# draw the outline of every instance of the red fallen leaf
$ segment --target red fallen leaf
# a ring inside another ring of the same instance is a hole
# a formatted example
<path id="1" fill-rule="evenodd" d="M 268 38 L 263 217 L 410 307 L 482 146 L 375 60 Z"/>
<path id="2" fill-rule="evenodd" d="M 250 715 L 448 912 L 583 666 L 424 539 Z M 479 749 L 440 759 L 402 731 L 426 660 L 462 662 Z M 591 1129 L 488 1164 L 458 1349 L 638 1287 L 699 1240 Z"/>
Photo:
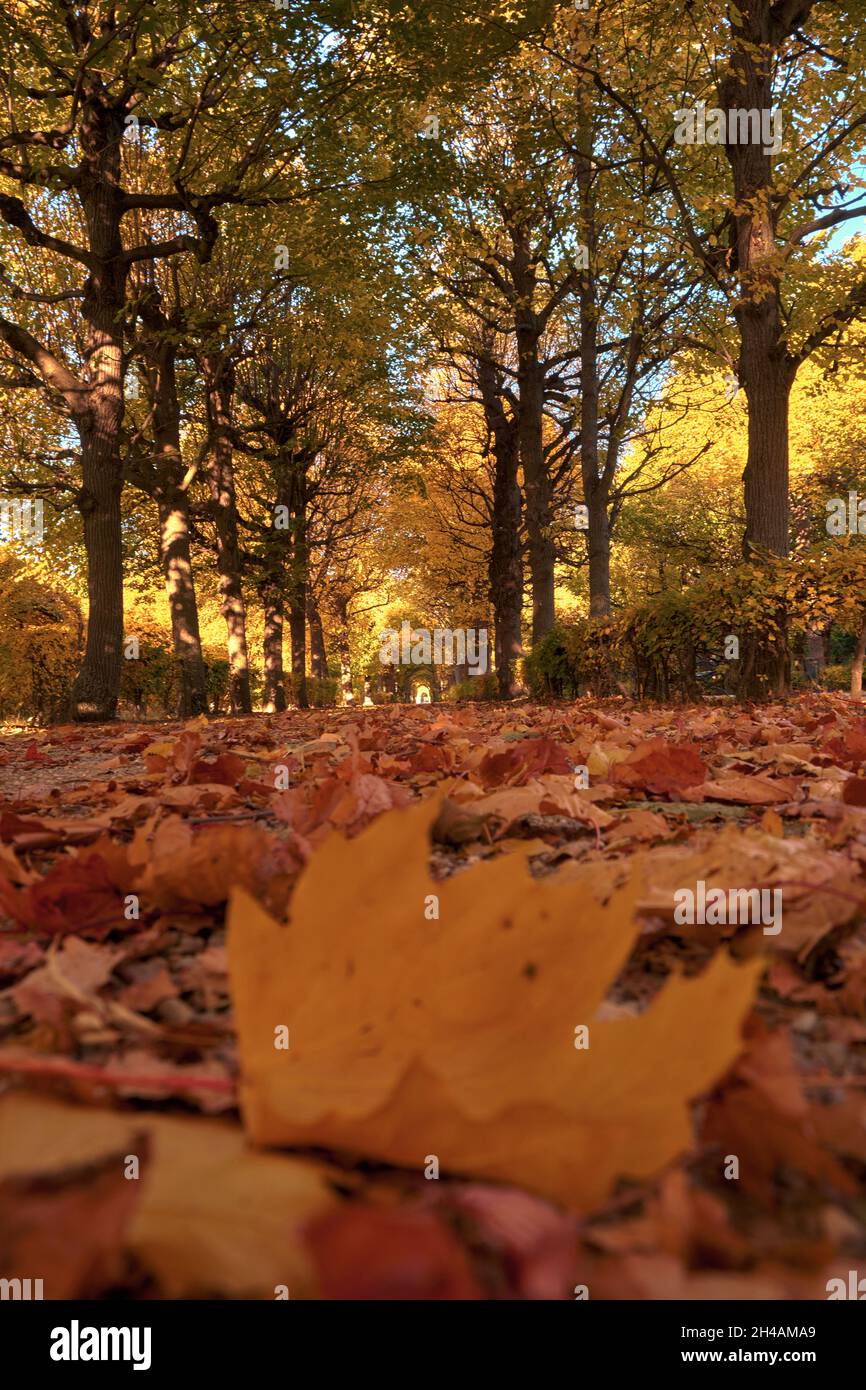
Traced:
<path id="1" fill-rule="evenodd" d="M 31 817 L 22 817 L 11 811 L 3 810 L 0 814 L 0 839 L 5 843 L 15 842 L 21 835 L 38 834 L 47 834 L 56 839 L 56 831 L 51 830 L 44 821 Z"/>
<path id="2" fill-rule="evenodd" d="M 441 744 L 426 743 L 412 755 L 409 766 L 412 772 L 432 772 L 445 770 L 449 771 L 453 769 L 456 759 L 454 750 L 447 745 Z"/>
<path id="3" fill-rule="evenodd" d="M 40 751 L 36 743 L 31 743 L 28 747 L 24 755 L 26 761 L 43 764 L 51 761 L 48 757 Z"/>
<path id="4" fill-rule="evenodd" d="M 0 1265 L 4 1278 L 43 1279 L 43 1296 L 48 1299 L 77 1299 L 93 1295 L 122 1277 L 125 1270 L 125 1237 L 142 1189 L 141 1182 L 127 1180 L 124 1175 L 124 1154 L 132 1152 L 146 1165 L 149 1155 L 149 1141 L 146 1133 L 131 1134 L 129 1142 L 122 1150 L 60 1172 L 8 1178 L 0 1181 Z"/>
<path id="5" fill-rule="evenodd" d="M 866 778 L 856 777 L 845 781 L 842 788 L 842 800 L 845 804 L 857 806 L 866 806 Z"/>
<path id="6" fill-rule="evenodd" d="M 826 741 L 823 746 L 825 751 L 833 755 L 836 760 L 843 765 L 858 766 L 866 763 L 866 730 L 861 726 L 847 729 L 840 735 Z"/>
<path id="7" fill-rule="evenodd" d="M 504 785 L 519 785 L 545 774 L 568 774 L 573 772 L 574 762 L 560 745 L 546 738 L 526 740 L 505 750 L 485 754 L 478 768 L 478 779 L 485 788 L 492 788 Z"/>
<path id="8" fill-rule="evenodd" d="M 683 791 L 703 783 L 707 774 L 706 765 L 691 745 L 670 743 L 662 738 L 656 738 L 638 746 L 625 760 L 611 767 L 610 779 L 613 784 L 662 794 Z"/>
<path id="9" fill-rule="evenodd" d="M 315 789 L 313 796 L 309 800 L 301 789 L 294 789 L 272 796 L 271 805 L 276 815 L 288 824 L 302 837 L 307 837 L 324 825 L 340 826 L 350 837 L 357 833 L 376 816 L 388 810 L 408 805 L 412 798 L 408 788 L 364 770 L 359 770 L 355 757 L 345 759 L 334 775 L 323 780 Z"/>
<path id="10" fill-rule="evenodd" d="M 349 1203 L 308 1224 L 303 1235 L 315 1263 L 322 1297 L 334 1300 L 478 1300 L 485 1296 L 474 1276 L 465 1253 L 452 1234 L 431 1211 L 408 1207 L 388 1209 Z"/>
<path id="11" fill-rule="evenodd" d="M 89 853 L 59 860 L 45 877 L 23 889 L 16 889 L 0 869 L 0 905 L 6 913 L 23 926 L 47 932 L 62 932 L 100 929 L 101 933 L 125 925 L 123 899 L 114 887 L 106 863 L 99 854 Z"/>
<path id="12" fill-rule="evenodd" d="M 238 755 L 230 752 L 223 752 L 212 762 L 201 760 L 197 761 L 192 768 L 190 779 L 193 783 L 215 783 L 235 788 L 246 773 L 246 760 Z"/>

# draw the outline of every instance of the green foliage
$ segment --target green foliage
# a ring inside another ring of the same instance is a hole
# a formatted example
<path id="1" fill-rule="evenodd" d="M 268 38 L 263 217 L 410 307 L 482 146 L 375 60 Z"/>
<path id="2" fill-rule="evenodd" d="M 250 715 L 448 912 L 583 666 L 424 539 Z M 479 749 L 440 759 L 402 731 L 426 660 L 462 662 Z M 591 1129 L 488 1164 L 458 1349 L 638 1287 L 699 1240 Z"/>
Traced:
<path id="1" fill-rule="evenodd" d="M 135 717 L 175 716 L 182 697 L 180 664 L 172 649 L 170 634 L 155 622 L 135 613 L 134 634 L 138 639 L 138 656 L 125 658 L 121 672 L 120 700 Z M 229 664 L 219 647 L 203 646 L 208 706 L 212 713 L 221 713 L 228 691 Z"/>
<path id="2" fill-rule="evenodd" d="M 599 695 L 607 692 L 616 674 L 620 636 L 618 625 L 612 621 L 583 618 L 571 624 L 559 624 L 533 647 L 524 659 L 523 668 L 524 680 L 533 698 L 573 698 L 587 690 Z"/>
<path id="3" fill-rule="evenodd" d="M 821 687 L 829 691 L 846 691 L 850 688 L 851 674 L 850 666 L 839 664 L 825 666 L 821 676 Z"/>
<path id="4" fill-rule="evenodd" d="M 482 675 L 455 682 L 445 693 L 445 699 L 452 702 L 467 701 L 479 701 L 494 700 L 499 698 L 497 680 L 495 674 L 490 671 Z"/>
<path id="5" fill-rule="evenodd" d="M 533 698 L 571 698 L 588 690 L 599 695 L 618 676 L 638 697 L 666 700 L 672 698 L 695 699 L 706 689 L 732 689 L 739 661 L 726 658 L 726 639 L 736 637 L 741 657 L 751 637 L 784 643 L 787 634 L 794 638 L 834 621 L 848 631 L 862 627 L 866 595 L 866 546 L 858 540 L 841 540 L 829 546 L 824 543 L 792 559 L 770 558 L 759 564 L 740 564 L 683 589 L 666 589 L 608 622 L 586 619 L 558 625 L 531 649 L 524 662 L 524 678 Z M 850 668 L 837 666 L 846 676 L 837 689 L 847 685 Z"/>
<path id="6" fill-rule="evenodd" d="M 307 696 L 310 707 L 315 708 L 327 708 L 334 707 L 338 703 L 339 687 L 339 680 L 333 676 L 321 677 L 308 676 L 306 682 Z M 290 700 L 297 704 L 298 684 L 297 677 L 290 675 L 287 679 L 287 694 Z"/>

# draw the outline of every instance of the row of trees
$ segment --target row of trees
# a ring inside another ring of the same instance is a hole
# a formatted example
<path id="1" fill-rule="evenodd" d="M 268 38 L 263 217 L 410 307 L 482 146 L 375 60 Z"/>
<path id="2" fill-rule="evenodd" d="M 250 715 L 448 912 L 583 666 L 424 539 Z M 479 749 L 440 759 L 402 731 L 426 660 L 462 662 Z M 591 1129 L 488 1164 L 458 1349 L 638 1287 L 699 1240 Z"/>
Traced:
<path id="1" fill-rule="evenodd" d="M 498 692 L 514 693 L 520 652 L 552 631 L 562 579 L 585 571 L 587 613 L 602 621 L 612 613 L 611 542 L 631 506 L 669 495 L 680 477 L 704 469 L 711 440 L 676 424 L 696 408 L 705 373 L 724 373 L 746 401 L 742 552 L 754 564 L 790 554 L 789 406 L 796 374 L 808 361 L 820 375 L 860 360 L 866 285 L 860 257 L 833 232 L 866 212 L 858 194 L 866 120 L 863 5 L 804 0 L 596 0 L 591 6 L 435 2 L 413 16 L 376 0 L 261 2 L 241 9 L 175 0 L 13 0 L 0 22 L 4 99 L 0 128 L 2 466 L 6 492 L 44 498 L 53 522 L 45 544 L 73 588 L 83 546 L 87 601 L 86 644 L 71 698 L 76 719 L 107 719 L 116 709 L 123 654 L 123 583 L 161 570 L 186 714 L 207 708 L 199 610 L 202 591 L 213 592 L 225 622 L 231 708 L 250 710 L 249 605 L 260 611 L 265 704 L 306 703 L 306 677 L 326 674 L 325 630 L 335 639 L 345 697 L 351 693 L 350 616 L 395 588 L 410 595 L 437 546 L 405 524 L 408 507 L 439 530 L 443 584 L 428 574 L 428 591 L 482 619 L 492 610 Z M 744 633 L 739 689 L 749 696 L 783 688 L 787 673 L 786 612 L 781 600 L 775 624 Z M 709 111 L 720 112 L 727 139 L 683 142 Z"/>

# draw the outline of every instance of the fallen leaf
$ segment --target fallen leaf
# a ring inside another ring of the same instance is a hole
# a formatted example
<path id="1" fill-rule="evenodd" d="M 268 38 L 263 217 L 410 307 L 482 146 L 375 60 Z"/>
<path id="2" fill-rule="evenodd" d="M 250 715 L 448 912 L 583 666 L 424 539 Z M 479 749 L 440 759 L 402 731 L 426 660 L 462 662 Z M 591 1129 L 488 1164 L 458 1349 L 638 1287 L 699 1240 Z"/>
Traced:
<path id="1" fill-rule="evenodd" d="M 303 1224 L 326 1211 L 335 1200 L 321 1166 L 309 1161 L 250 1150 L 239 1127 L 214 1120 L 141 1114 L 134 1116 L 12 1094 L 0 1098 L 0 1179 L 54 1175 L 80 1163 L 103 1162 L 112 1153 L 126 1203 L 133 1208 L 127 1246 L 156 1278 L 162 1298 L 206 1296 L 274 1298 L 276 1285 L 287 1285 L 291 1298 L 308 1296 L 313 1290 L 313 1270 L 300 1235 Z M 125 1154 L 145 1152 L 134 1147 L 133 1130 L 146 1136 L 149 1153 L 139 1181 L 124 1180 L 120 1163 Z M 102 1201 L 117 1203 L 116 1183 L 109 1183 L 99 1202 L 94 1194 L 91 1219 L 102 1221 Z M 69 1233 L 86 1253 L 82 1228 Z"/>
<path id="2" fill-rule="evenodd" d="M 739 1027 L 755 988 L 759 966 L 736 967 L 719 956 L 697 981 L 671 980 L 644 1016 L 613 1022 L 595 1021 L 596 1010 L 635 941 L 634 884 L 614 895 L 607 907 L 597 907 L 569 882 L 532 880 L 516 856 L 479 863 L 441 883 L 432 882 L 427 869 L 428 833 L 438 807 L 426 803 L 382 818 L 352 842 L 332 837 L 316 852 L 295 889 L 289 927 L 279 926 L 246 894 L 233 892 L 228 915 L 229 965 L 243 1071 L 242 1102 L 246 1125 L 257 1143 L 341 1148 L 402 1165 L 416 1165 L 435 1153 L 445 1171 L 520 1183 L 571 1205 L 584 1206 L 606 1194 L 618 1176 L 650 1174 L 689 1144 L 687 1101 L 711 1085 L 739 1052 Z M 575 1029 L 590 1027 L 590 1047 L 575 1047 Z M 275 1028 L 289 1029 L 289 1049 L 275 1047 Z M 438 920 L 424 918 L 430 894 L 439 899 Z M 357 921 L 367 924 L 361 941 Z"/>

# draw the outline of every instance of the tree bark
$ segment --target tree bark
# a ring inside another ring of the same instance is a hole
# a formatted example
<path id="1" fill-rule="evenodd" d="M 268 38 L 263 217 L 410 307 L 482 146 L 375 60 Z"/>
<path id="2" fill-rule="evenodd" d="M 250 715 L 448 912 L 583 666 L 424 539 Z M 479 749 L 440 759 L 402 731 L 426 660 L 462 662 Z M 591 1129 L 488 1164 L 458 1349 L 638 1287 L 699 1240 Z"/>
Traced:
<path id="1" fill-rule="evenodd" d="M 336 613 L 339 625 L 338 632 L 338 654 L 340 666 L 340 679 L 341 697 L 344 705 L 350 706 L 355 704 L 355 699 L 352 678 L 350 653 L 348 599 L 345 594 L 338 593 L 335 601 Z"/>
<path id="2" fill-rule="evenodd" d="M 120 113 L 96 101 L 85 104 L 79 127 L 82 167 L 79 194 L 92 262 L 80 310 L 85 329 L 83 355 L 87 365 L 87 410 L 78 423 L 82 452 L 82 488 L 76 501 L 82 517 L 87 564 L 88 618 L 83 663 L 72 688 L 71 705 L 74 719 L 89 722 L 114 718 L 116 712 L 122 656 L 123 622 L 123 577 L 120 504 L 123 471 L 119 445 L 123 413 L 122 388 L 122 358 L 126 270 L 122 259 L 121 210 L 119 180 L 122 121 Z"/>
<path id="3" fill-rule="evenodd" d="M 523 578 L 521 543 L 521 496 L 518 476 L 519 458 L 516 421 L 506 415 L 492 362 L 486 359 L 479 361 L 479 382 L 488 430 L 493 442 L 494 472 L 491 525 L 492 538 L 488 569 L 490 585 L 489 593 L 494 615 L 494 659 L 500 697 L 508 700 L 516 694 L 515 661 L 522 654 L 521 625 Z"/>
<path id="4" fill-rule="evenodd" d="M 786 349 L 779 278 L 781 270 L 776 253 L 776 219 L 771 152 L 758 140 L 728 140 L 724 148 L 732 173 L 736 207 L 731 226 L 731 256 L 740 284 L 734 312 L 740 338 L 738 377 L 744 388 L 748 407 L 748 454 L 744 477 L 745 529 L 743 548 L 745 558 L 759 562 L 768 555 L 784 557 L 789 554 L 788 433 L 789 396 L 796 369 Z M 719 88 L 720 105 L 728 115 L 728 136 L 732 111 L 770 112 L 773 102 L 772 89 L 775 7 L 766 0 L 744 0 L 738 9 L 731 11 L 732 52 Z M 789 665 L 786 616 L 782 610 L 776 616 L 781 635 L 774 640 L 759 633 L 747 633 L 738 689 L 742 698 L 758 698 L 785 692 Z"/>
<path id="5" fill-rule="evenodd" d="M 231 430 L 233 385 L 231 368 L 227 361 L 214 355 L 204 355 L 201 362 L 205 383 L 210 444 L 207 473 L 211 502 L 214 509 L 221 614 L 226 624 L 229 667 L 229 701 L 232 714 L 249 714 L 252 710 L 245 605 L 242 582 L 242 562 L 238 536 L 238 523 Z"/>
<path id="6" fill-rule="evenodd" d="M 553 628 L 555 621 L 555 549 L 551 529 L 552 487 L 546 464 L 543 435 L 545 371 L 539 357 L 540 326 L 533 308 L 535 281 L 530 262 L 528 245 L 522 232 L 515 230 L 513 234 L 513 279 L 517 297 L 515 305 L 515 332 L 518 354 L 518 381 L 519 405 L 517 430 L 520 462 L 522 466 L 532 599 L 532 641 L 536 642 Z"/>
<path id="7" fill-rule="evenodd" d="M 306 670 L 306 607 L 303 593 L 294 587 L 291 595 L 289 607 L 289 620 L 293 690 L 295 699 L 299 708 L 307 708 L 309 703 Z"/>
<path id="8" fill-rule="evenodd" d="M 291 503 L 291 549 L 289 579 L 289 614 L 294 695 L 299 709 L 309 708 L 306 669 L 306 620 L 308 573 L 308 563 L 305 464 L 300 460 L 293 464 L 289 476 Z"/>
<path id="9" fill-rule="evenodd" d="M 316 678 L 321 679 L 326 678 L 328 673 L 326 652 L 321 614 L 314 596 L 308 589 L 306 605 L 310 639 L 310 659 L 311 675 Z"/>
<path id="10" fill-rule="evenodd" d="M 270 713 L 280 713 L 287 709 L 283 661 L 283 631 L 284 613 L 283 598 L 279 585 L 267 578 L 259 585 L 259 595 L 264 614 L 263 657 L 264 676 L 263 689 L 263 698 L 265 710 Z"/>
<path id="11" fill-rule="evenodd" d="M 160 555 L 171 618 L 173 648 L 180 675 L 179 717 L 185 718 L 207 712 L 207 695 L 206 676 L 201 647 L 198 613 L 191 560 L 188 493 L 182 488 L 162 488 L 157 500 L 160 531 Z"/>
<path id="12" fill-rule="evenodd" d="M 141 306 L 142 317 L 148 329 L 146 344 L 150 365 L 149 379 L 152 398 L 154 461 L 154 493 L 159 515 L 159 550 L 170 613 L 173 647 L 180 678 L 179 717 L 185 718 L 207 712 L 207 688 L 191 554 L 189 497 L 185 482 L 180 440 L 180 411 L 177 392 L 176 371 L 177 347 L 170 320 L 160 310 L 157 298 L 153 296 Z"/>
<path id="13" fill-rule="evenodd" d="M 81 723 L 113 719 L 116 713 L 121 668 L 123 636 L 123 575 L 120 502 L 122 487 L 112 403 L 94 404 L 94 413 L 98 418 L 107 417 L 107 422 L 81 432 L 83 485 L 77 504 L 82 517 L 87 569 L 88 612 L 83 660 L 71 693 L 72 717 Z"/>
<path id="14" fill-rule="evenodd" d="M 866 655 L 866 621 L 863 622 L 854 653 L 852 663 L 850 693 L 852 699 L 860 699 L 862 695 L 864 659 Z"/>

